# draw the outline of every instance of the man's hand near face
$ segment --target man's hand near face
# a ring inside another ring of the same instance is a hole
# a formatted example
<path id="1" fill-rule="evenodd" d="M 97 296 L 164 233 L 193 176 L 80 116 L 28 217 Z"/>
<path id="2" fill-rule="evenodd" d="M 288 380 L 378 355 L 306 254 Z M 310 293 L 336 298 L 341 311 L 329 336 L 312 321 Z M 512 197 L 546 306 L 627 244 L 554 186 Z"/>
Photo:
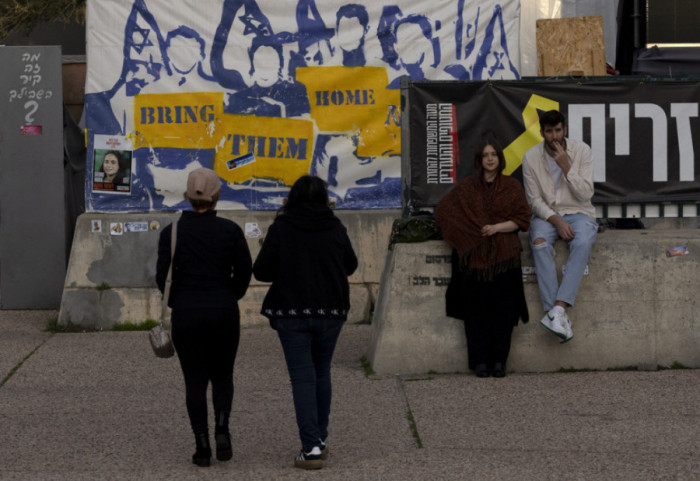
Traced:
<path id="1" fill-rule="evenodd" d="M 550 153 L 563 172 L 564 176 L 567 175 L 571 167 L 568 155 L 564 147 L 561 142 L 555 140 L 552 143 L 554 147 L 554 152 Z"/>

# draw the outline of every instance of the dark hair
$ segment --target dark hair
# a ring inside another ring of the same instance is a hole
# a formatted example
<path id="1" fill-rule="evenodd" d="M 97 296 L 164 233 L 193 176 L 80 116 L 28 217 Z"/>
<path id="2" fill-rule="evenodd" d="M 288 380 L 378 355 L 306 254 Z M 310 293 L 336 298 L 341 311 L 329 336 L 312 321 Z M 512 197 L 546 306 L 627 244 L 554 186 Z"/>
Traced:
<path id="1" fill-rule="evenodd" d="M 491 137 L 489 138 L 482 138 L 477 144 L 474 153 L 474 167 L 475 173 L 479 174 L 480 177 L 483 176 L 483 165 L 482 158 L 484 147 L 491 145 L 494 149 L 499 159 L 498 172 L 500 173 L 506 168 L 506 162 L 502 147 L 496 138 Z"/>
<path id="2" fill-rule="evenodd" d="M 561 123 L 564 128 L 565 124 L 565 116 L 560 112 L 556 110 L 550 110 L 540 115 L 540 127 L 542 131 L 547 126 L 554 127 Z"/>
<path id="3" fill-rule="evenodd" d="M 304 175 L 297 180 L 292 187 L 285 203 L 282 208 L 282 212 L 287 212 L 304 203 L 318 204 L 323 205 L 328 205 L 329 199 L 326 184 L 327 183 L 317 176 L 308 175 Z"/>

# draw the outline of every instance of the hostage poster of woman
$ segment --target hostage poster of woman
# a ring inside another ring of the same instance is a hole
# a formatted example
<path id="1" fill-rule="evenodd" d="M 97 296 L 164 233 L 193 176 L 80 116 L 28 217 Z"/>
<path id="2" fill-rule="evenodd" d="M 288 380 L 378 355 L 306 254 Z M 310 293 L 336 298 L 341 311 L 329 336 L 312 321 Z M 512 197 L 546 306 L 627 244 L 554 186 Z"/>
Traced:
<path id="1" fill-rule="evenodd" d="M 94 156 L 92 192 L 123 194 L 131 194 L 132 152 L 123 150 L 94 149 Z"/>

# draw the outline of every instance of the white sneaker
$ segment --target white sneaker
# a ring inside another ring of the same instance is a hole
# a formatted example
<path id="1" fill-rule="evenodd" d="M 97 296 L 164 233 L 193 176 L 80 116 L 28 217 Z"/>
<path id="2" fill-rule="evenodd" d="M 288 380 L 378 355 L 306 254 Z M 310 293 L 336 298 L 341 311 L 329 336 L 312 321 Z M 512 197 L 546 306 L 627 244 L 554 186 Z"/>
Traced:
<path id="1" fill-rule="evenodd" d="M 565 317 L 568 322 L 568 318 L 565 312 L 562 313 L 550 310 L 550 311 L 546 313 L 540 322 L 543 326 L 555 334 L 562 339 L 566 339 L 567 335 L 567 331 Z"/>
<path id="2" fill-rule="evenodd" d="M 564 313 L 563 316 L 563 325 L 565 329 L 565 336 L 559 343 L 563 343 L 567 342 L 573 338 L 573 333 L 570 319 L 566 313 Z"/>

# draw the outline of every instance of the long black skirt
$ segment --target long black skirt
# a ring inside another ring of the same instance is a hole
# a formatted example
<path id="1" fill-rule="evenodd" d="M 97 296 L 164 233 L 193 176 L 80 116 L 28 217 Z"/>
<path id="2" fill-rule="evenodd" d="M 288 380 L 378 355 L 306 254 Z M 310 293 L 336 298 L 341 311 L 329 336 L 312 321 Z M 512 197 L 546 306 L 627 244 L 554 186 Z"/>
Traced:
<path id="1" fill-rule="evenodd" d="M 522 272 L 519 266 L 494 276 L 492 280 L 486 281 L 477 279 L 476 276 L 466 274 L 461 270 L 457 253 L 453 250 L 452 261 L 452 277 L 446 293 L 446 315 L 464 320 L 467 343 L 469 368 L 474 369 L 479 363 L 491 367 L 498 362 L 505 364 L 509 354 L 513 327 L 517 325 L 519 319 L 526 323 L 529 319 L 522 281 Z"/>

